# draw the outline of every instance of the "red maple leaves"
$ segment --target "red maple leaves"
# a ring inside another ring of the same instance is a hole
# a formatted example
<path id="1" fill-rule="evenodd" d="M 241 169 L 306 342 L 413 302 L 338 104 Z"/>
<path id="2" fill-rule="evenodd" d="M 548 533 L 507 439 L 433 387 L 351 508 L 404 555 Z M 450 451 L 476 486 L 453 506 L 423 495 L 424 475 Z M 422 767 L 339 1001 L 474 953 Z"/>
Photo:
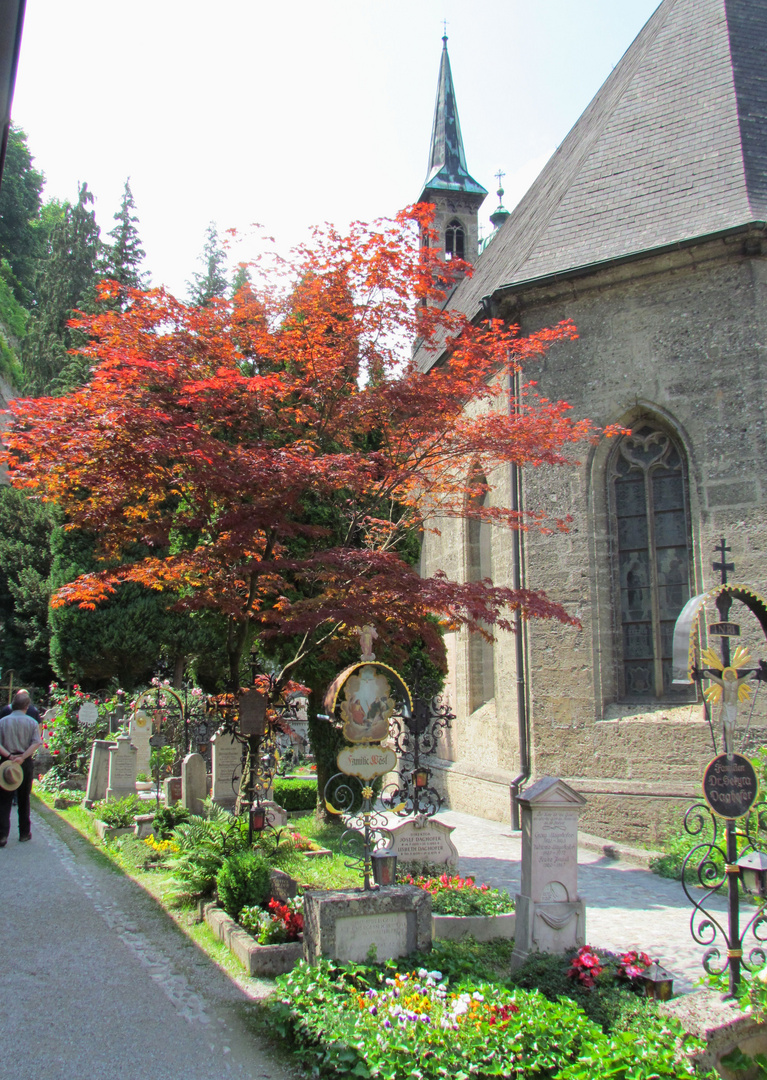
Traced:
<path id="1" fill-rule="evenodd" d="M 132 294 L 129 310 L 78 316 L 77 324 L 89 339 L 82 351 L 94 367 L 90 383 L 65 397 L 14 401 L 6 443 L 11 482 L 63 507 L 70 526 L 95 534 L 105 568 L 63 587 L 52 602 L 92 607 L 127 580 L 175 593 L 180 608 L 216 608 L 231 619 L 230 651 L 242 648 L 250 627 L 264 637 L 301 634 L 304 650 L 366 622 L 377 623 L 390 641 L 404 645 L 421 635 L 439 656 L 439 639 L 427 617 L 435 614 L 456 625 L 509 627 L 509 611 L 573 621 L 544 595 L 482 583 L 452 583 L 442 573 L 422 580 L 412 564 L 413 538 L 443 517 L 485 517 L 501 528 L 566 526 L 472 498 L 478 472 L 488 477 L 501 464 L 565 463 L 570 445 L 597 434 L 588 420 L 571 420 L 567 404 L 540 400 L 531 383 L 517 402 L 509 401 L 509 379 L 552 346 L 576 336 L 569 322 L 521 339 L 514 328 L 492 321 L 477 326 L 439 303 L 456 268 L 439 263 L 432 249 L 417 251 L 412 228 L 426 225 L 422 206 L 388 223 L 354 227 L 347 238 L 328 228 L 273 273 L 204 309 L 187 307 L 161 290 Z M 442 359 L 427 373 L 419 369 L 410 352 L 415 337 Z"/>

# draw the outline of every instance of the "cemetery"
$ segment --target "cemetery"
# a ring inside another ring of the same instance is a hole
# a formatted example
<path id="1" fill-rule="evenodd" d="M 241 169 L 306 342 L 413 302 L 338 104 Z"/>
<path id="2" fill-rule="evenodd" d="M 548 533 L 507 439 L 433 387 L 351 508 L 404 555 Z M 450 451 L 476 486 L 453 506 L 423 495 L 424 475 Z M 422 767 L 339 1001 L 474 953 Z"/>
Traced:
<path id="1" fill-rule="evenodd" d="M 460 872 L 483 842 L 462 840 L 463 815 L 452 815 L 431 787 L 428 751 L 435 729 L 454 720 L 442 702 L 425 698 L 393 668 L 377 662 L 369 641 L 361 659 L 340 672 L 327 689 L 322 707 L 342 738 L 335 772 L 319 791 L 314 761 L 298 751 L 289 725 L 296 703 L 270 699 L 256 687 L 206 702 L 206 742 L 198 715 L 191 733 L 180 695 L 157 686 L 155 706 L 118 696 L 102 701 L 61 692 L 44 729 L 52 767 L 38 779 L 37 794 L 179 917 L 207 926 L 211 939 L 223 944 L 245 976 L 270 985 L 262 1007 L 273 1030 L 287 1038 L 304 1067 L 317 1073 L 390 1078 L 460 1076 L 601 1077 L 764 1076 L 767 1042 L 761 1018 L 767 1002 L 767 959 L 761 949 L 767 859 L 760 839 L 765 826 L 747 759 L 734 752 L 732 723 L 724 747 L 701 782 L 707 802 L 691 807 L 682 883 L 691 905 L 691 937 L 709 986 L 695 991 L 674 969 L 675 955 L 658 956 L 641 947 L 604 946 L 588 928 L 592 917 L 579 885 L 579 817 L 587 800 L 560 778 L 540 777 L 519 795 L 518 863 L 513 892 Z M 676 642 L 686 674 L 691 666 L 689 616 L 679 619 Z M 722 815 L 722 791 L 737 791 L 739 827 Z M 709 898 L 723 885 L 729 888 L 728 925 Z M 717 679 L 716 655 L 709 650 L 702 658 Z M 169 702 L 181 704 L 173 721 Z"/>

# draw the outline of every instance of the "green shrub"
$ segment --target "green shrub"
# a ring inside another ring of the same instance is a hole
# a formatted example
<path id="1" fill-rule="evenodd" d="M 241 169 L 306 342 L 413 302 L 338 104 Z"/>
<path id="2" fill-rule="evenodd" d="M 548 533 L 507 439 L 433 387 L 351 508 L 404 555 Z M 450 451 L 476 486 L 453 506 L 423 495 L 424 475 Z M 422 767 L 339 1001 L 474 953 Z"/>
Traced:
<path id="1" fill-rule="evenodd" d="M 121 828 L 133 825 L 135 816 L 141 812 L 141 803 L 137 795 L 128 795 L 121 799 L 109 802 L 105 800 L 94 803 L 93 811 L 97 819 L 112 827 Z"/>
<path id="2" fill-rule="evenodd" d="M 227 856 L 245 848 L 247 843 L 244 821 L 234 817 L 208 800 L 205 805 L 204 816 L 192 816 L 188 822 L 180 824 L 173 830 L 171 838 L 180 850 L 167 859 L 167 864 L 172 876 L 171 895 L 180 899 L 204 897 L 212 893 L 218 872 Z"/>
<path id="3" fill-rule="evenodd" d="M 576 979 L 570 978 L 567 973 L 578 950 L 572 950 L 565 954 L 532 953 L 519 970 L 509 974 L 509 983 L 527 990 L 536 989 L 552 1002 L 565 995 L 575 1001 L 593 1021 L 605 1030 L 610 1030 L 627 1008 L 639 1000 L 637 996 L 641 991 L 640 985 L 630 980 L 616 980 L 619 958 L 602 950 L 596 950 L 604 967 L 604 973 L 597 977 L 593 987 L 584 986 Z"/>
<path id="4" fill-rule="evenodd" d="M 237 919 L 244 907 L 263 907 L 268 897 L 270 885 L 270 865 L 261 853 L 253 850 L 246 850 L 226 857 L 217 873 L 216 882 L 219 904 L 232 918 Z"/>
<path id="5" fill-rule="evenodd" d="M 315 810 L 317 803 L 317 783 L 316 778 L 290 778 L 276 777 L 274 783 L 274 800 L 287 811 L 304 810 Z"/>
<path id="6" fill-rule="evenodd" d="M 181 824 L 188 823 L 191 819 L 191 812 L 180 803 L 177 803 L 161 807 L 154 817 L 153 824 L 153 833 L 161 839 L 168 839 L 176 827 Z"/>

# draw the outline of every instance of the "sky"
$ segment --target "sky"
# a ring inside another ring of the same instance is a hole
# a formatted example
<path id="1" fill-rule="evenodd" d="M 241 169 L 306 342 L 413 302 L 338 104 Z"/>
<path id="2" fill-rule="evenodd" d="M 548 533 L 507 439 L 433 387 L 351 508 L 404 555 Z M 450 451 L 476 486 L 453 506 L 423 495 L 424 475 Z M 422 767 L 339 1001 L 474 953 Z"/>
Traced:
<path id="1" fill-rule="evenodd" d="M 78 182 L 88 182 L 103 237 L 113 226 L 126 178 L 130 177 L 148 269 L 155 285 L 164 284 L 183 299 L 198 264 L 208 224 L 213 220 L 221 233 L 236 227 L 240 239 L 231 252 L 232 265 L 255 254 L 254 223 L 263 227 L 283 253 L 326 220 L 338 225 L 390 215 L 418 198 L 425 178 L 444 21 L 469 172 L 491 192 L 479 213 L 485 234 L 491 230 L 487 218 L 497 204 L 495 173 L 504 170 L 505 206 L 512 209 L 658 5 L 658 0 L 275 0 L 66 0 L 28 0 L 12 116 L 26 132 L 35 163 L 47 179 L 43 197 L 76 200 Z"/>

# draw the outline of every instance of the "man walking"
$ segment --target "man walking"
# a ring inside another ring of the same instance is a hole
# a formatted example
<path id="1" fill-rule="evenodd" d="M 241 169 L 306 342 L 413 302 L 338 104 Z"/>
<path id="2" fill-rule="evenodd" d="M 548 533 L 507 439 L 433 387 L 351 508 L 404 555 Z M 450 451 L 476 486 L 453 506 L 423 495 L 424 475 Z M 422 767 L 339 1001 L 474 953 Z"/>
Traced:
<path id="1" fill-rule="evenodd" d="M 15 792 L 18 802 L 19 840 L 23 842 L 31 839 L 30 796 L 33 779 L 33 755 L 42 743 L 38 723 L 27 713 L 30 703 L 29 693 L 20 690 L 14 697 L 10 714 L 0 719 L 0 762 L 10 760 L 20 765 L 23 772 L 23 781 Z M 14 793 L 0 787 L 0 849 L 6 845 L 10 829 L 11 808 Z"/>

